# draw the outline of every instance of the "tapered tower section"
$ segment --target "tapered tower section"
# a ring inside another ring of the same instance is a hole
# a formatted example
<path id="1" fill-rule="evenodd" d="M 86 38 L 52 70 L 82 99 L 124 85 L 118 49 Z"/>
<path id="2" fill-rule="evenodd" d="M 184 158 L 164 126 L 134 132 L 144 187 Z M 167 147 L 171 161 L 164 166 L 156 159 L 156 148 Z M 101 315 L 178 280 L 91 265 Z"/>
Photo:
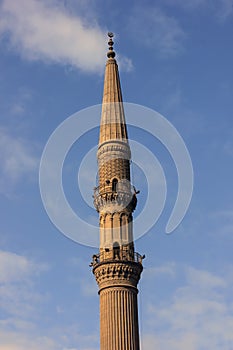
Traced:
<path id="1" fill-rule="evenodd" d="M 100 237 L 100 248 L 99 253 L 93 256 L 93 272 L 99 287 L 100 303 L 100 350 L 139 350 L 138 308 L 137 303 L 137 286 L 142 270 L 142 256 L 135 252 L 133 238 L 133 221 L 132 214 L 137 205 L 136 191 L 130 180 L 130 162 L 131 154 L 128 139 L 122 97 L 118 68 L 113 47 L 113 34 L 109 32 L 109 50 L 107 54 L 108 59 L 106 65 L 101 119 L 98 151 L 97 155 L 99 182 L 94 194 L 94 202 L 96 209 L 99 213 Z"/>

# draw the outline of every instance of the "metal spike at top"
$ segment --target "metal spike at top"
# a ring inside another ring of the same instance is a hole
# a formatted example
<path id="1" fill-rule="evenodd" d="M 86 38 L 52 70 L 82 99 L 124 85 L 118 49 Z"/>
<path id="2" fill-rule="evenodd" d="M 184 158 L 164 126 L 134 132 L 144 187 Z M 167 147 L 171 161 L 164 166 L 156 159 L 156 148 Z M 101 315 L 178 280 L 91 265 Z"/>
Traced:
<path id="1" fill-rule="evenodd" d="M 112 39 L 114 35 L 112 32 L 108 32 L 109 42 L 108 40 L 109 50 L 107 54 L 108 59 L 109 58 L 113 58 L 115 57 L 115 53 L 113 49 L 113 45 L 114 43 Z"/>

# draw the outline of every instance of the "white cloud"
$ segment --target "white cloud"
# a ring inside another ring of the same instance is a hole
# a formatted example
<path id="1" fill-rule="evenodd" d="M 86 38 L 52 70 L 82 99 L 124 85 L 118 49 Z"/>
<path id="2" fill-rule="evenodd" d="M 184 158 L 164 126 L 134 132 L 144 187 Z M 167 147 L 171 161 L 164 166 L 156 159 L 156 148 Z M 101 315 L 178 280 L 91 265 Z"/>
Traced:
<path id="1" fill-rule="evenodd" d="M 92 260 L 88 261 L 75 257 L 74 257 L 69 260 L 68 264 L 71 266 L 79 269 L 79 274 L 72 278 L 72 283 L 78 283 L 81 292 L 84 297 L 95 297 L 98 293 L 97 283 L 91 274 L 87 275 L 86 267 L 91 261 Z"/>
<path id="2" fill-rule="evenodd" d="M 56 319 L 50 326 L 44 327 L 52 316 L 44 307 L 48 300 L 46 295 L 42 294 L 42 291 L 38 291 L 38 282 L 39 284 L 38 274 L 48 270 L 48 266 L 34 261 L 25 256 L 6 251 L 0 251 L 0 310 L 1 314 L 0 325 L 0 350 L 22 350 L 26 349 L 37 350 L 41 349 L 46 350 L 69 350 L 74 349 L 85 350 L 96 350 L 94 345 L 98 343 L 98 332 L 83 334 L 80 328 L 79 324 L 67 324 L 67 322 L 59 324 Z M 64 311 L 59 307 L 57 309 L 58 313 Z M 72 264 L 76 264 L 75 258 Z M 49 308 L 54 304 L 49 304 Z"/>
<path id="3" fill-rule="evenodd" d="M 59 345 L 57 348 L 64 350 L 96 350 L 99 348 L 98 344 L 99 336 L 97 328 L 93 334 L 89 331 L 81 330 L 80 325 L 76 323 L 72 324 L 69 325 L 65 324 L 64 324 L 62 328 L 57 328 L 56 331 L 56 336 L 57 334 L 56 340 Z M 58 336 L 61 335 L 60 337 Z"/>
<path id="4" fill-rule="evenodd" d="M 37 263 L 26 257 L 9 251 L 0 251 L 0 308 L 2 316 L 0 322 L 0 350 L 20 350 L 27 349 L 38 350 L 42 348 L 45 350 L 57 350 L 57 346 L 55 346 L 55 340 L 48 338 L 50 337 L 36 335 L 37 331 L 35 326 L 35 322 L 40 314 L 39 306 L 47 299 L 47 296 L 41 294 L 35 289 L 36 280 L 36 276 L 49 268 L 45 264 Z"/>
<path id="5" fill-rule="evenodd" d="M 175 55 L 184 49 L 182 44 L 185 37 L 185 34 L 178 21 L 173 17 L 167 15 L 160 9 L 156 7 L 138 7 L 133 10 L 131 16 L 128 20 L 128 30 L 132 32 L 132 36 L 135 40 L 139 41 L 146 46 L 150 48 L 151 53 L 158 53 L 163 57 Z"/>
<path id="6" fill-rule="evenodd" d="M 229 238 L 232 237 L 233 227 L 233 211 L 230 207 L 229 209 L 219 211 L 211 213 L 210 218 L 212 222 L 213 220 L 214 225 L 214 229 L 213 232 L 215 232 L 216 236 L 219 237 L 220 235 L 224 237 L 224 236 Z"/>
<path id="7" fill-rule="evenodd" d="M 36 329 L 28 329 L 24 331 L 0 330 L 0 350 L 23 350 L 27 349 L 34 350 L 92 350 L 97 350 L 97 348 L 91 344 L 97 343 L 96 335 L 91 335 L 83 336 L 79 334 L 76 334 L 77 328 L 71 328 L 72 333 L 70 334 L 68 329 L 60 329 L 51 336 L 41 335 L 36 332 Z M 73 338 L 75 338 L 73 347 L 65 344 L 72 342 Z M 76 343 L 78 347 L 75 347 Z"/>
<path id="8" fill-rule="evenodd" d="M 181 277 L 178 288 L 176 280 L 176 288 L 170 292 L 170 296 L 163 300 L 157 300 L 151 296 L 148 299 L 146 319 L 144 325 L 145 332 L 143 338 L 143 349 L 157 348 L 159 350 L 183 350 L 187 349 L 196 350 L 207 349 L 217 350 L 221 348 L 227 349 L 232 347 L 233 343 L 233 338 L 232 329 L 233 325 L 232 306 L 229 296 L 232 294 L 232 285 L 231 268 L 226 269 L 222 269 L 221 274 L 191 267 L 183 267 L 176 265 L 176 272 Z M 163 288 L 162 281 L 159 288 Z"/>
<path id="9" fill-rule="evenodd" d="M 6 251 L 0 251 L 0 308 L 5 311 L 8 315 L 12 315 L 22 319 L 33 313 L 34 306 L 44 298 L 35 291 L 32 282 L 34 277 L 43 271 L 47 270 L 47 266 L 43 264 L 36 264 L 25 256 Z"/>
<path id="10" fill-rule="evenodd" d="M 5 35 L 10 41 L 11 46 L 15 49 L 25 58 L 29 60 L 40 60 L 71 65 L 86 71 L 95 71 L 103 67 L 104 57 L 106 49 L 106 33 L 94 22 L 90 23 L 86 23 L 84 18 L 75 16 L 69 12 L 57 1 L 47 1 L 24 0 L 18 1 L 4 0 L 1 6 L 0 29 L 0 33 Z"/>
<path id="11" fill-rule="evenodd" d="M 5 128 L 0 128 L 0 147 L 1 151 L 0 155 L 1 167 L 0 173 L 1 177 L 0 184 L 0 192 L 5 193 L 9 191 L 10 187 L 16 183 L 21 179 L 27 175 L 32 174 L 37 168 L 39 163 L 39 159 L 33 153 L 33 149 L 34 145 L 30 142 L 22 138 L 11 135 L 9 131 Z"/>
<path id="12" fill-rule="evenodd" d="M 20 332 L 14 331 L 0 331 L 0 350 L 23 350 L 27 349 L 34 350 L 58 350 L 58 344 L 54 340 L 44 336 L 35 336 L 32 334 L 30 334 L 30 331 L 26 334 Z"/>
<path id="13" fill-rule="evenodd" d="M 10 48 L 15 50 L 24 58 L 31 61 L 41 60 L 45 63 L 56 63 L 71 66 L 87 72 L 94 72 L 103 71 L 104 63 L 106 59 L 107 41 L 107 30 L 98 25 L 95 15 L 93 3 L 78 1 L 74 3 L 66 4 L 57 0 L 51 0 L 47 1 L 43 0 L 38 1 L 34 0 L 23 0 L 19 1 L 3 0 L 0 6 L 0 38 L 8 40 Z M 132 69 L 132 62 L 129 58 L 119 55 L 119 62 L 122 69 L 128 71 Z M 22 111 L 19 108 L 18 112 Z"/>
<path id="14" fill-rule="evenodd" d="M 128 72 L 133 70 L 133 65 L 132 60 L 126 57 L 121 55 L 117 55 L 117 60 L 120 71 L 124 71 Z"/>
<path id="15" fill-rule="evenodd" d="M 27 111 L 28 107 L 28 105 L 30 102 L 32 98 L 32 91 L 31 91 L 25 87 L 21 86 L 23 87 L 20 87 L 9 102 L 10 106 L 9 110 L 10 114 L 10 116 L 15 117 L 24 116 Z M 15 124 L 15 120 L 16 120 L 15 118 L 14 122 Z M 22 123 L 22 119 L 20 122 Z M 9 119 L 9 114 L 8 117 Z"/>
<path id="16" fill-rule="evenodd" d="M 176 264 L 171 262 L 170 262 L 163 265 L 149 268 L 148 267 L 145 271 L 146 276 L 148 277 L 162 275 L 167 275 L 171 277 L 175 277 L 176 271 Z"/>
<path id="17" fill-rule="evenodd" d="M 34 271 L 35 269 L 35 265 L 25 257 L 20 255 L 15 254 L 11 252 L 4 251 L 0 251 L 0 283 L 6 283 L 19 281 L 29 277 Z"/>
<path id="18" fill-rule="evenodd" d="M 216 287 L 226 287 L 226 282 L 222 277 L 216 276 L 211 273 L 207 271 L 199 270 L 192 267 L 188 267 L 186 271 L 187 276 L 187 280 L 190 285 L 197 286 L 200 288 L 204 288 L 205 290 L 210 289 L 212 289 Z"/>

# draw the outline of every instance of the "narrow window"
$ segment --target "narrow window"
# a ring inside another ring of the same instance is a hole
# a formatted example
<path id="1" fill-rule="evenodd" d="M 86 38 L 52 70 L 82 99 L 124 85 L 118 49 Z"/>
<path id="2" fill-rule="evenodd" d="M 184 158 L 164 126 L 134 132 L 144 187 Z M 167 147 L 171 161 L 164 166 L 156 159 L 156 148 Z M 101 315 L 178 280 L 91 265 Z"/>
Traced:
<path id="1" fill-rule="evenodd" d="M 113 247 L 113 258 L 116 259 L 120 259 L 120 247 L 118 242 L 114 242 Z"/>
<path id="2" fill-rule="evenodd" d="M 114 178 L 112 182 L 112 190 L 113 192 L 117 192 L 117 188 L 118 180 Z"/>

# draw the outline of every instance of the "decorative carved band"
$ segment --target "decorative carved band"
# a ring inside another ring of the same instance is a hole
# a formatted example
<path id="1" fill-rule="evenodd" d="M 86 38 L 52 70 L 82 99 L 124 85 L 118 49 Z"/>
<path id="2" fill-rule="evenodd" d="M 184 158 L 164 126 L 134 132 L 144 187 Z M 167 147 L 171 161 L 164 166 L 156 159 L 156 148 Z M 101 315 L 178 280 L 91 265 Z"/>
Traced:
<path id="1" fill-rule="evenodd" d="M 101 159 L 104 154 L 104 157 L 106 153 L 109 153 L 108 157 L 109 156 L 110 158 L 110 154 L 117 152 L 118 156 L 120 154 L 123 159 L 128 159 L 128 161 L 131 157 L 131 152 L 128 143 L 118 140 L 114 142 L 114 140 L 110 140 L 112 141 L 107 141 L 103 143 L 100 145 L 97 153 L 97 157 L 100 162 L 100 157 Z"/>
<path id="2" fill-rule="evenodd" d="M 140 278 L 141 273 L 143 268 L 141 263 L 133 262 L 104 262 L 99 264 L 93 268 L 93 273 L 95 277 L 100 289 L 113 286 L 120 285 L 127 285 L 136 288 Z"/>

